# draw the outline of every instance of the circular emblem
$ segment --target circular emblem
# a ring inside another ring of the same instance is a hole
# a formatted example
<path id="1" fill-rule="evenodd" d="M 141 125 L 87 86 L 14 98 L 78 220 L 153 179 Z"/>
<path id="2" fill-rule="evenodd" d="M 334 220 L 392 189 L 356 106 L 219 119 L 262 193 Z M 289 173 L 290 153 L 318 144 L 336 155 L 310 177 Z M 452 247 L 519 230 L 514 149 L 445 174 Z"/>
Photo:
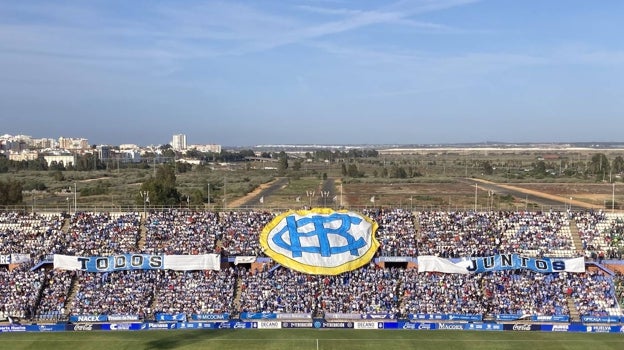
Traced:
<path id="1" fill-rule="evenodd" d="M 266 254 L 274 260 L 285 266 L 301 272 L 312 274 L 335 275 L 361 267 L 370 261 L 374 255 L 379 245 L 375 237 L 375 233 L 378 227 L 377 223 L 368 217 L 351 211 L 336 211 L 325 208 L 320 208 L 311 210 L 290 211 L 276 217 L 264 228 L 260 236 L 260 243 Z"/>

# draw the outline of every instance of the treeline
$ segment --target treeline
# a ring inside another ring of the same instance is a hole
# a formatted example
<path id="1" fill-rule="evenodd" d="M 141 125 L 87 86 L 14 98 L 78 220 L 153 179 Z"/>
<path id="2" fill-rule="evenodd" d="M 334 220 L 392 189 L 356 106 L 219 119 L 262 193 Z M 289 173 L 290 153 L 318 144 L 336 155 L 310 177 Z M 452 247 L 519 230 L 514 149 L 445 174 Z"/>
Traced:
<path id="1" fill-rule="evenodd" d="M 0 181 L 0 205 L 12 205 L 16 204 L 21 203 L 23 199 L 22 194 L 22 183 L 15 181 L 10 180 L 6 181 Z"/>

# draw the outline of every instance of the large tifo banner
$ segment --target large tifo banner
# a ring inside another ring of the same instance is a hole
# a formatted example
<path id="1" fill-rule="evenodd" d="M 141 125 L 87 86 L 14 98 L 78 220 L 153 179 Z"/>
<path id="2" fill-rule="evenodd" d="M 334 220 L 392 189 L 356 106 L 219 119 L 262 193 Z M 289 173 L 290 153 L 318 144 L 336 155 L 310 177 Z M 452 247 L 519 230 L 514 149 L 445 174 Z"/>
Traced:
<path id="1" fill-rule="evenodd" d="M 176 270 L 183 271 L 206 270 L 220 270 L 220 254 L 190 255 L 162 255 L 140 254 L 124 254 L 112 256 L 96 257 L 67 256 L 67 255 L 54 254 L 54 268 L 64 270 L 78 270 L 90 272 L 106 272 L 128 270 Z"/>
<path id="2" fill-rule="evenodd" d="M 260 243 L 267 255 L 282 265 L 304 273 L 323 275 L 335 275 L 356 269 L 368 263 L 374 256 L 379 244 L 374 235 L 378 227 L 377 223 L 368 217 L 351 211 L 334 211 L 326 207 L 310 210 L 290 211 L 278 216 L 265 226 L 260 236 Z"/>
<path id="3" fill-rule="evenodd" d="M 583 257 L 567 259 L 533 258 L 521 256 L 517 254 L 503 254 L 494 256 L 471 258 L 457 261 L 441 258 L 434 256 L 418 256 L 418 272 L 426 272 L 430 271 L 435 272 L 464 274 L 519 269 L 527 269 L 542 273 L 563 272 L 571 272 L 580 273 L 585 272 L 585 262 Z"/>

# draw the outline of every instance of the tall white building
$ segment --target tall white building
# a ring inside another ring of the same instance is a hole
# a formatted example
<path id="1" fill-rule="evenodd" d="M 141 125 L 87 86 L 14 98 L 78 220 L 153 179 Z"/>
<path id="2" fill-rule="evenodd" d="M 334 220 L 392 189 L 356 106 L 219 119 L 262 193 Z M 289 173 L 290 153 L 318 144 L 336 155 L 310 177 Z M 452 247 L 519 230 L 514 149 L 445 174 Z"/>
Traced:
<path id="1" fill-rule="evenodd" d="M 184 134 L 174 134 L 172 140 L 171 145 L 174 150 L 179 151 L 186 150 L 187 146 L 186 139 L 186 135 Z"/>

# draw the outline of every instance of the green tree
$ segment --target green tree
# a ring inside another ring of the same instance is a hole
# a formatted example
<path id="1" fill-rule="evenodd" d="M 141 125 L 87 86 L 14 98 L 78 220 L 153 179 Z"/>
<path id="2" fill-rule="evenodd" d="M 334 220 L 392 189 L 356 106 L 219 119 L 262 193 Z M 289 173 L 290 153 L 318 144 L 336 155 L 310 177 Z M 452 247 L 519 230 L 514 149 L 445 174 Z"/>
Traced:
<path id="1" fill-rule="evenodd" d="M 167 206 L 179 204 L 181 199 L 180 194 L 176 188 L 176 181 L 175 170 L 173 166 L 169 164 L 158 167 L 156 174 L 156 177 L 151 177 L 142 184 L 140 191 L 143 192 L 149 192 L 150 205 L 163 205 Z M 139 192 L 137 195 L 137 203 L 142 204 L 144 199 Z"/>
<path id="2" fill-rule="evenodd" d="M 12 205 L 20 203 L 23 201 L 22 194 L 23 187 L 21 182 L 14 181 L 9 179 L 8 182 L 0 181 L 0 205 Z"/>
<path id="3" fill-rule="evenodd" d="M 621 156 L 617 156 L 612 162 L 612 169 L 614 173 L 618 174 L 624 172 L 624 158 Z"/>
<path id="4" fill-rule="evenodd" d="M 283 173 L 284 172 L 288 169 L 288 155 L 283 151 L 281 151 L 278 156 L 278 171 Z"/>
<path id="5" fill-rule="evenodd" d="M 546 174 L 546 165 L 544 161 L 542 160 L 541 160 L 537 162 L 534 167 L 534 174 L 538 176 L 545 176 Z"/>
<path id="6" fill-rule="evenodd" d="M 610 164 L 605 154 L 601 153 L 596 153 L 598 154 L 593 155 L 589 164 L 589 169 L 590 173 L 595 175 L 604 180 L 605 175 L 609 173 Z"/>
<path id="7" fill-rule="evenodd" d="M 302 160 L 300 159 L 296 159 L 293 164 L 292 169 L 295 171 L 297 171 L 301 170 L 302 164 Z"/>
<path id="8" fill-rule="evenodd" d="M 482 170 L 485 175 L 492 175 L 494 171 L 494 169 L 490 161 L 484 161 L 482 164 Z"/>

